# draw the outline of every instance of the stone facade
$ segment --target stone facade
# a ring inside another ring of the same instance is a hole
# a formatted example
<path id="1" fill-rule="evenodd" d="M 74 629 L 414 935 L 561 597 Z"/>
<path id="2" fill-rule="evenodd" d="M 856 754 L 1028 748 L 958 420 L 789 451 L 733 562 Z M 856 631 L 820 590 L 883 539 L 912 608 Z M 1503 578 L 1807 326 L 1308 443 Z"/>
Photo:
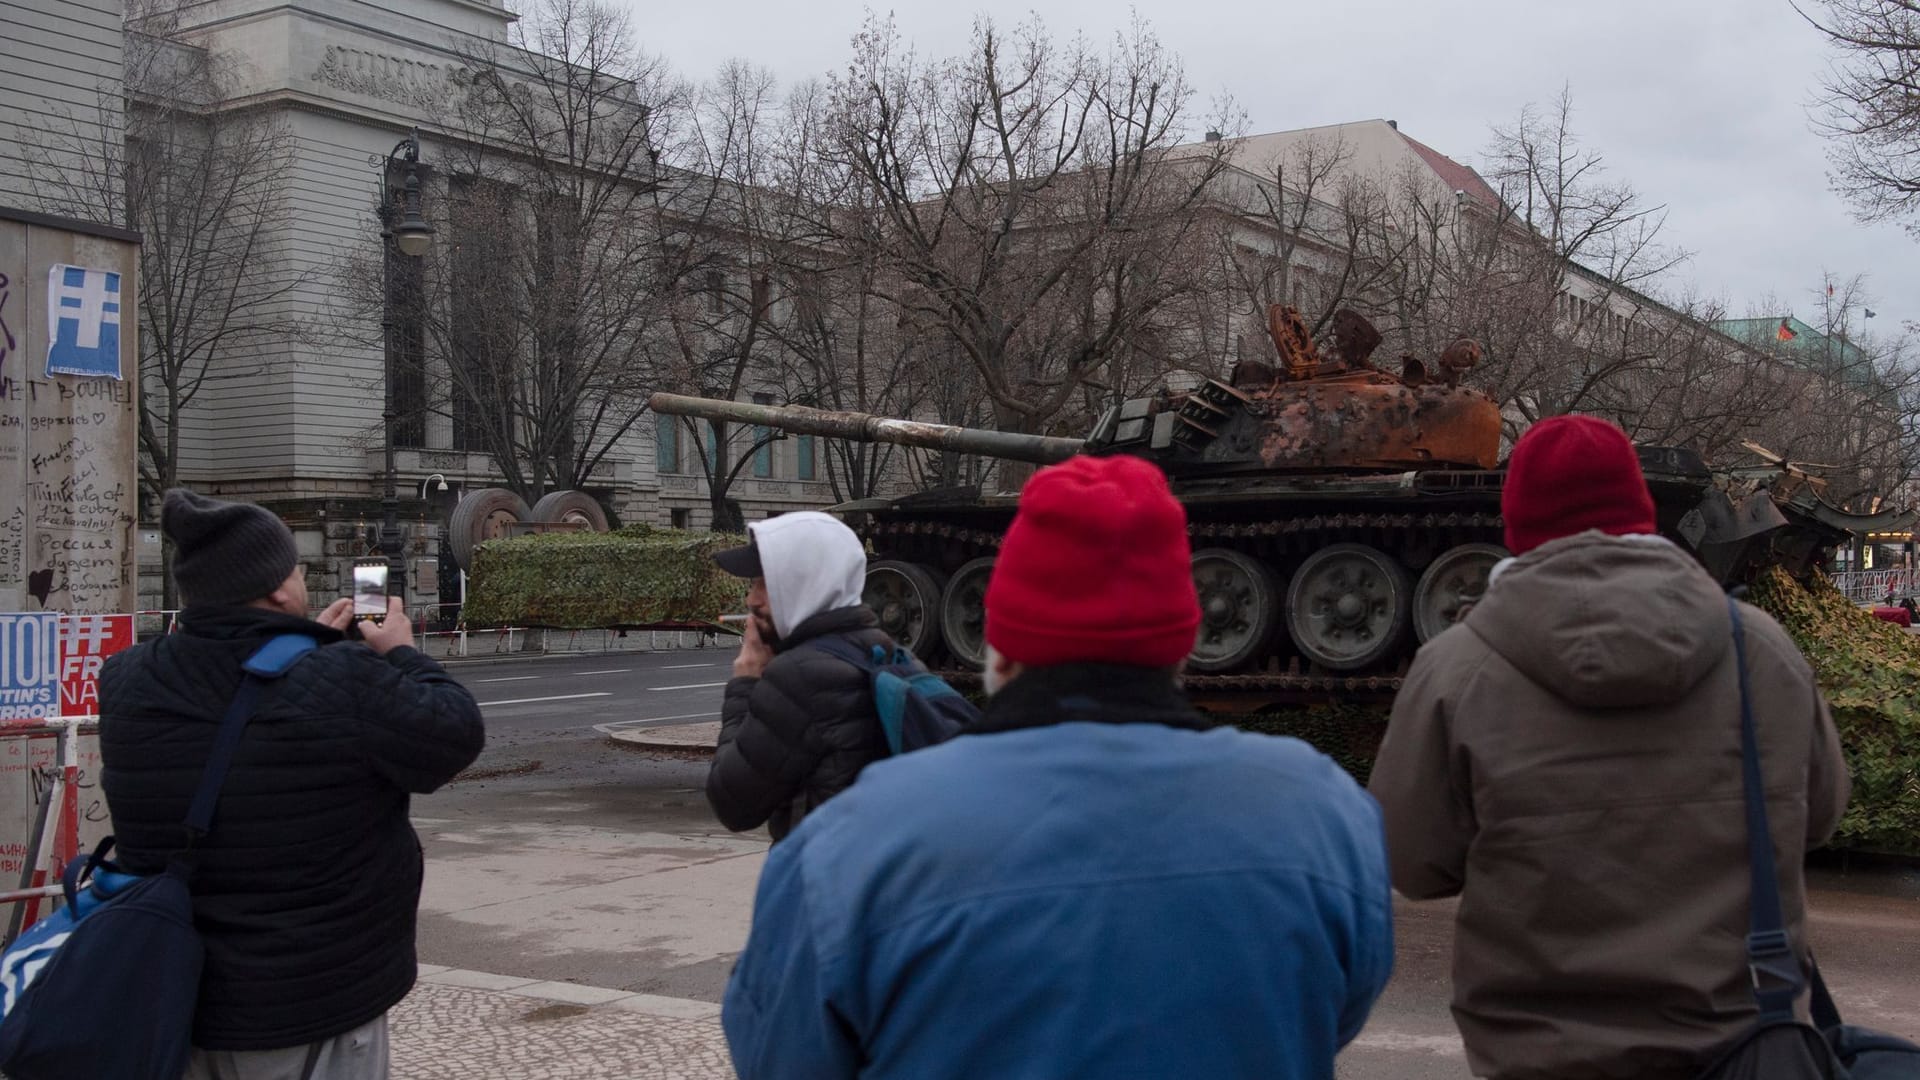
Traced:
<path id="1" fill-rule="evenodd" d="M 484 0 L 405 0 L 380 7 L 344 0 L 314 0 L 294 6 L 275 0 L 214 0 L 182 8 L 179 35 L 212 54 L 237 60 L 229 106 L 264 110 L 285 126 L 290 148 L 286 165 L 287 214 L 277 233 L 276 265 L 298 280 L 277 315 L 299 321 L 307 332 L 210 382 L 182 419 L 182 481 L 208 493 L 258 500 L 291 522 L 314 571 L 309 587 L 316 597 L 335 595 L 350 559 L 375 553 L 369 526 L 378 524 L 383 463 L 384 354 L 379 324 L 348 302 L 343 277 L 356 260 L 378 266 L 380 177 L 383 159 L 409 131 L 418 129 L 429 209 L 448 181 L 442 167 L 454 158 L 441 117 L 463 71 L 463 58 L 505 42 L 514 14 Z M 442 557 L 441 538 L 458 495 L 501 483 L 491 455 L 454 448 L 451 421 L 435 414 L 425 421 L 425 446 L 397 449 L 396 474 L 409 563 L 410 601 L 418 606 L 456 598 L 457 569 Z M 660 472 L 651 423 L 641 423 L 618 441 L 587 487 L 619 521 L 702 527 L 711 521 L 703 476 Z M 732 491 L 749 520 L 834 501 L 821 458 L 812 479 L 802 479 L 795 443 L 772 445 L 767 475 L 744 475 Z M 144 580 L 158 586 L 157 565 Z"/>
<path id="2" fill-rule="evenodd" d="M 38 209 L 38 185 L 43 172 L 74 167 L 70 157 L 50 148 L 42 132 L 71 129 L 89 137 L 116 137 L 121 128 L 119 89 L 123 62 L 122 5 L 120 0 L 9 0 L 0 6 L 0 204 L 23 210 Z"/>

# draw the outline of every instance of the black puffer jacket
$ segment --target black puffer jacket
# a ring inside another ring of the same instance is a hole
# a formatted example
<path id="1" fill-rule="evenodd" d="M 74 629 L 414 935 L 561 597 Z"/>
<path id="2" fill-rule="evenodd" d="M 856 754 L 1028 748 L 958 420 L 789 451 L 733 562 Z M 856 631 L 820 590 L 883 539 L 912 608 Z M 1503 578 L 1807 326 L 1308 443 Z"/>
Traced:
<path id="1" fill-rule="evenodd" d="M 707 782 L 707 796 L 720 821 L 732 831 L 746 831 L 766 823 L 775 842 L 783 838 L 805 815 L 853 783 L 865 765 L 889 753 L 873 702 L 869 673 L 809 643 L 824 636 L 838 635 L 863 649 L 893 646 L 869 608 L 857 606 L 823 612 L 800 623 L 780 645 L 760 678 L 735 677 L 726 685 L 720 735 Z"/>
<path id="2" fill-rule="evenodd" d="M 314 622 L 259 609 L 204 607 L 184 612 L 178 632 L 118 654 L 105 663 L 100 680 L 102 783 L 124 868 L 155 873 L 183 846 L 183 821 L 222 717 L 240 685 L 242 662 L 265 640 L 282 633 L 306 633 L 322 643 L 265 692 L 237 750 L 192 882 L 196 919 L 207 948 L 193 1042 L 205 1049 L 250 1050 L 290 1047 L 339 1034 L 378 1017 L 407 994 L 415 979 L 414 929 L 422 876 L 422 852 L 408 818 L 409 792 L 429 793 L 471 763 L 483 745 L 482 721 L 475 700 L 434 661 L 409 647 L 382 656 Z"/>

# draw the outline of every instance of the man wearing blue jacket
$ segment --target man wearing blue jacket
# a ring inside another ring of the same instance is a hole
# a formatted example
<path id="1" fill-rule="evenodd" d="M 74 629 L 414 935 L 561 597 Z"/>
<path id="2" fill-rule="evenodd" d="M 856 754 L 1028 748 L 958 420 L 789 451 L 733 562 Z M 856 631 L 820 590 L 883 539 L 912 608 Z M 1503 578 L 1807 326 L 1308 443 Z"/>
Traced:
<path id="1" fill-rule="evenodd" d="M 1333 762 L 1298 741 L 1208 727 L 1185 701 L 1176 678 L 1199 624 L 1184 514 L 1157 468 L 1135 458 L 1078 458 L 1034 475 L 1003 544 L 987 597 L 989 706 L 980 725 L 947 744 L 871 764 L 852 787 L 813 813 L 769 855 L 757 893 L 752 933 L 727 990 L 723 1023 L 742 1078 L 1151 1077 L 1331 1077 L 1335 1053 L 1358 1033 L 1392 969 L 1391 902 L 1379 809 Z"/>

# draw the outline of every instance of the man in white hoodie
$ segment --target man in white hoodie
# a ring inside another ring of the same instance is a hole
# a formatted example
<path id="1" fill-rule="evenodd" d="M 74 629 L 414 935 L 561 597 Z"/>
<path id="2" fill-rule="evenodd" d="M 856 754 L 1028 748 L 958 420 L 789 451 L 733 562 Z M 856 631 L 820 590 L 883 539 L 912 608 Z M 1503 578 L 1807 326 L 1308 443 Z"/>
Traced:
<path id="1" fill-rule="evenodd" d="M 893 644 L 862 600 L 867 557 L 860 539 L 839 520 L 820 512 L 796 512 L 749 525 L 751 544 L 715 555 L 722 570 L 752 580 L 747 602 L 751 613 L 724 697 L 722 727 L 707 782 L 707 796 L 719 820 L 732 831 L 748 831 L 766 823 L 776 843 L 825 800 L 850 786 L 869 762 L 887 755 L 887 745 L 872 699 L 869 673 L 824 649 L 801 647 L 828 636 L 840 636 L 863 651 Z"/>

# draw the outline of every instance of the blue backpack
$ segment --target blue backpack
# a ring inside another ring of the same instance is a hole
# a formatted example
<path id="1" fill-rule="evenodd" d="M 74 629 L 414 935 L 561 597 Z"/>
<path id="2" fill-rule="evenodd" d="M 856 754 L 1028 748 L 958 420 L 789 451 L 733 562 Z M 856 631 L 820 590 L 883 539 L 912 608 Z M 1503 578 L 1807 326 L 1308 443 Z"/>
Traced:
<path id="1" fill-rule="evenodd" d="M 891 753 L 896 755 L 942 743 L 963 732 L 978 720 L 981 713 L 945 680 L 927 670 L 905 647 L 896 646 L 890 651 L 879 644 L 866 651 L 841 636 L 816 638 L 811 644 L 869 673 L 876 710 Z"/>
<path id="2" fill-rule="evenodd" d="M 13 1080 L 70 1080 L 77 1077 L 180 1080 L 190 1059 L 192 1025 L 205 949 L 195 928 L 190 890 L 194 845 L 208 834 L 221 787 L 241 736 L 267 683 L 280 677 L 317 644 L 310 636 L 290 634 L 273 638 L 246 660 L 242 684 L 224 717 L 185 822 L 188 846 L 162 873 L 143 876 L 125 873 L 106 859 L 114 840 L 108 836 L 90 856 L 73 860 L 61 874 L 66 906 L 29 928 L 0 957 L 0 1070 Z"/>

